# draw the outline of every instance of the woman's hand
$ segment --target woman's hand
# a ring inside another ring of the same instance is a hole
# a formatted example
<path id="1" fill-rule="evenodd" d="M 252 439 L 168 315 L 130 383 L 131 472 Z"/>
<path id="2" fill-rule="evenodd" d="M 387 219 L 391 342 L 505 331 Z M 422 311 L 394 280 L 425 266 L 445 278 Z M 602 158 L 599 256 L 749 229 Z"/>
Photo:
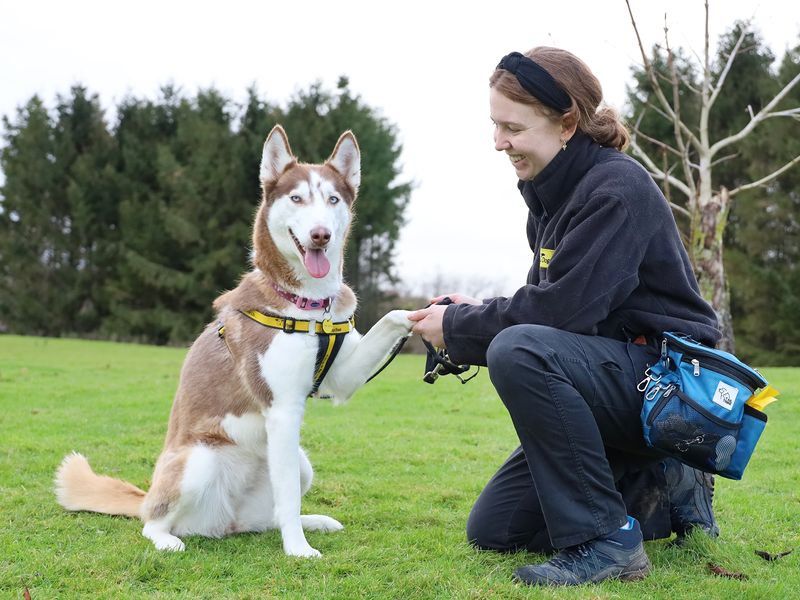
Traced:
<path id="1" fill-rule="evenodd" d="M 444 347 L 443 328 L 443 316 L 447 306 L 434 304 L 426 308 L 412 312 L 406 318 L 417 323 L 412 327 L 412 332 L 420 336 L 438 348 Z"/>
<path id="2" fill-rule="evenodd" d="M 436 304 L 447 297 L 451 299 L 452 303 L 457 304 L 474 304 L 479 305 L 483 303 L 480 300 L 458 293 L 438 295 L 430 300 L 431 306 L 408 314 L 408 319 L 417 323 L 412 329 L 412 332 L 420 336 L 439 349 L 445 347 L 443 335 L 443 316 L 447 306 Z"/>

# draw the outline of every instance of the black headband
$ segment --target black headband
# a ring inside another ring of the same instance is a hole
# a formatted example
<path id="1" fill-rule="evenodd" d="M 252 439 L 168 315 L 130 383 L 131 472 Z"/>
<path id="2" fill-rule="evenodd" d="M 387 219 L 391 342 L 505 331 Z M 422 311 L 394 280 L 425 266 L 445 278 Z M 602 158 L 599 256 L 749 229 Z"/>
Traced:
<path id="1" fill-rule="evenodd" d="M 545 105 L 562 113 L 567 113 L 572 106 L 572 101 L 569 95 L 562 89 L 551 75 L 544 68 L 528 57 L 518 52 L 512 52 L 503 57 L 496 67 L 507 71 L 514 75 L 525 90 L 539 100 Z"/>

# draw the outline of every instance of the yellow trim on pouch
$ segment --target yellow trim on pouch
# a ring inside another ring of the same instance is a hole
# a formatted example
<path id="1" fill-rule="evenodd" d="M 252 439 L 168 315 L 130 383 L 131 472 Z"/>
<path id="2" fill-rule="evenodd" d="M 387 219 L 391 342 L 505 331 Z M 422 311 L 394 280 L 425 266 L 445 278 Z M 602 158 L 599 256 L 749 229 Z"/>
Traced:
<path id="1" fill-rule="evenodd" d="M 776 396 L 779 394 L 778 390 L 769 385 L 756 394 L 755 394 L 746 401 L 746 404 L 762 412 L 766 406 L 777 400 Z"/>
<path id="2" fill-rule="evenodd" d="M 554 249 L 540 248 L 539 253 L 539 266 L 543 269 L 547 269 L 552 258 L 554 254 Z"/>

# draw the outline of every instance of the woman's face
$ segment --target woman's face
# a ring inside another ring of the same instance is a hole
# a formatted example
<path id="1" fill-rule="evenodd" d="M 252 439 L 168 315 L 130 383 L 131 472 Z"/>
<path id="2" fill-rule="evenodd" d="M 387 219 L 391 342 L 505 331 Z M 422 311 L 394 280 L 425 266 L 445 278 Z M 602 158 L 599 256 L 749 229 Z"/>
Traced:
<path id="1" fill-rule="evenodd" d="M 495 127 L 494 138 L 496 150 L 505 152 L 516 171 L 517 177 L 522 180 L 531 180 L 542 171 L 562 148 L 562 126 L 540 113 L 532 106 L 516 102 L 490 87 L 490 115 Z"/>

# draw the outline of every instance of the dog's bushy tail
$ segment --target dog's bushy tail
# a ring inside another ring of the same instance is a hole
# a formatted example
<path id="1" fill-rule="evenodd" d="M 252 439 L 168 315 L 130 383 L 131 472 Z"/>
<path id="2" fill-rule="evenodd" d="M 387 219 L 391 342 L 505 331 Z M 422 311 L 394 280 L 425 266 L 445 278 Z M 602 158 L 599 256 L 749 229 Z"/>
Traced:
<path id="1" fill-rule="evenodd" d="M 64 458 L 55 475 L 55 491 L 58 503 L 68 511 L 87 511 L 140 518 L 140 510 L 147 493 L 129 483 L 106 476 L 98 475 L 93 471 L 85 457 L 78 453 L 72 453 Z"/>

